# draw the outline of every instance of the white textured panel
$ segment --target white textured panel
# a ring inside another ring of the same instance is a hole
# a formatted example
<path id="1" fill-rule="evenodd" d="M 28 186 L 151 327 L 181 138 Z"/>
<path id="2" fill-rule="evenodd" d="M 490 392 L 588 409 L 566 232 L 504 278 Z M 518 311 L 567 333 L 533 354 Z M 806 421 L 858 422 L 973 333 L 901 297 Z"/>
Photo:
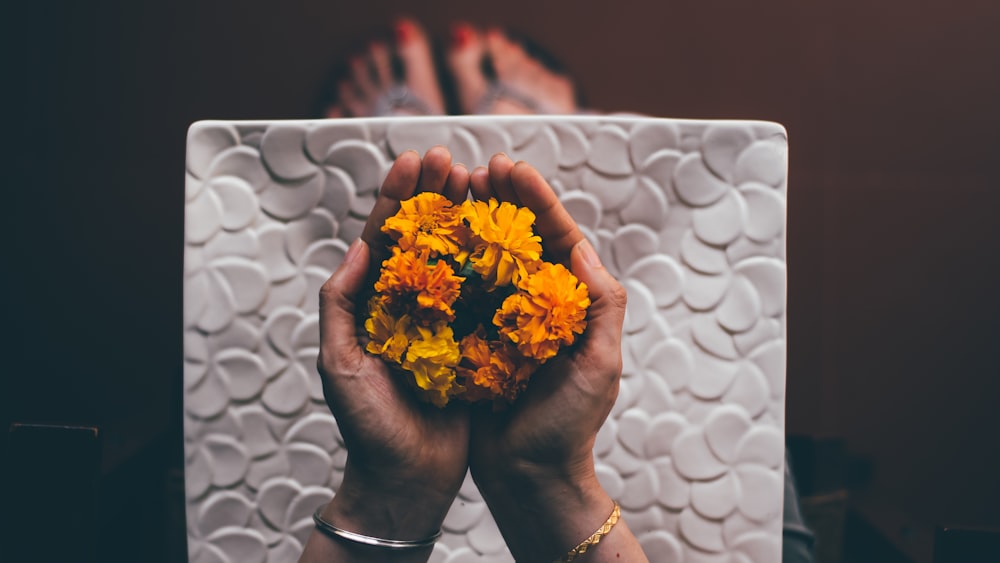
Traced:
<path id="1" fill-rule="evenodd" d="M 318 349 L 316 289 L 337 266 L 374 202 L 374 193 L 396 154 L 446 143 L 468 168 L 484 164 L 499 150 L 529 161 L 549 178 L 606 263 L 630 292 L 621 394 L 594 447 L 599 479 L 620 502 L 626 519 L 653 561 L 727 561 L 771 558 L 780 548 L 785 370 L 785 213 L 787 150 L 783 128 L 771 123 L 672 120 L 634 117 L 552 116 L 359 119 L 256 123 L 198 122 L 188 135 L 185 235 L 185 443 L 188 536 L 191 561 L 291 561 L 297 557 L 312 526 L 308 516 L 340 487 L 346 455 L 337 425 L 324 404 L 314 363 Z M 470 477 L 450 512 L 431 561 L 512 561 L 498 530 Z"/>

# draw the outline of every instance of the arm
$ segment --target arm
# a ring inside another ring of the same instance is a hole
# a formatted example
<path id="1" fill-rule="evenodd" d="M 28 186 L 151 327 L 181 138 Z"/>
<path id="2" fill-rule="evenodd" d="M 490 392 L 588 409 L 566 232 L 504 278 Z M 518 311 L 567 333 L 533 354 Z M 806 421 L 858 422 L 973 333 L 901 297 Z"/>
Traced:
<path id="1" fill-rule="evenodd" d="M 418 401 L 389 370 L 382 360 L 365 353 L 358 337 L 356 299 L 369 276 L 370 269 L 381 261 L 375 250 L 385 248 L 378 227 L 398 209 L 399 202 L 420 190 L 436 191 L 456 199 L 464 199 L 468 184 L 468 172 L 460 166 L 452 166 L 449 152 L 436 146 L 421 159 L 415 152 L 401 154 L 387 176 L 361 239 L 352 244 L 341 265 L 320 291 L 320 350 L 318 366 L 327 403 L 338 422 L 348 454 L 344 478 L 332 501 L 320 512 L 323 519 L 339 529 L 390 540 L 419 540 L 436 534 L 466 474 L 469 425 L 468 410 L 457 404 L 443 410 Z M 406 563 L 427 561 L 433 547 L 394 550 L 369 546 L 313 530 L 299 561 L 308 562 L 380 561 Z"/>
<path id="2" fill-rule="evenodd" d="M 547 249 L 589 287 L 592 303 L 588 316 L 590 324 L 573 350 L 549 361 L 533 377 L 531 384 L 509 411 L 494 414 L 488 407 L 473 412 L 470 463 L 472 474 L 517 561 L 551 561 L 559 559 L 601 527 L 612 512 L 614 502 L 597 480 L 592 453 L 595 437 L 615 402 L 621 373 L 621 339 L 626 292 L 601 264 L 598 256 L 540 174 L 527 163 L 515 164 L 502 154 L 493 158 L 488 168 L 473 171 L 470 186 L 476 198 L 494 197 L 529 207 L 536 215 L 536 232 L 541 235 Z M 578 561 L 646 561 L 641 547 L 623 519 Z"/>

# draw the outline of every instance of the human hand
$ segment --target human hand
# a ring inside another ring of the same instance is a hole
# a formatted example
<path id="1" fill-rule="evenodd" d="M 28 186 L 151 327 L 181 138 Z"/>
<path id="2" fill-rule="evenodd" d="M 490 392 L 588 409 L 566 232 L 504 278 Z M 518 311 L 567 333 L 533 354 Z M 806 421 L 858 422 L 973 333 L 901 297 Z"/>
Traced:
<path id="1" fill-rule="evenodd" d="M 386 239 L 379 227 L 399 209 L 399 202 L 421 191 L 435 191 L 459 203 L 467 197 L 469 173 L 462 165 L 452 166 L 450 153 L 442 147 L 434 147 L 422 159 L 413 151 L 400 154 L 386 177 L 360 239 L 352 244 L 339 268 L 320 290 L 320 350 L 318 365 L 327 404 L 337 420 L 348 454 L 343 483 L 322 516 L 340 528 L 367 535 L 400 540 L 427 538 L 438 530 L 464 479 L 468 465 L 469 422 L 467 408 L 457 404 L 441 409 L 419 401 L 380 358 L 366 354 L 360 337 L 356 315 L 364 315 L 365 305 L 356 300 L 385 255 Z M 302 558 L 331 555 L 328 550 L 345 548 L 314 533 Z M 363 551 L 352 554 L 363 560 L 373 554 Z M 415 560 L 426 559 L 429 549 Z"/>
<path id="2" fill-rule="evenodd" d="M 626 300 L 625 290 L 601 264 L 598 256 L 540 173 L 525 162 L 514 163 L 505 155 L 495 155 L 487 168 L 478 168 L 470 175 L 471 194 L 478 199 L 494 198 L 530 208 L 536 215 L 535 232 L 541 236 L 545 250 L 588 286 L 592 303 L 588 313 L 588 326 L 573 349 L 548 361 L 533 376 L 527 388 L 505 412 L 493 412 L 487 407 L 474 410 L 472 419 L 470 459 L 471 472 L 517 560 L 551 560 L 588 537 L 612 511 L 613 502 L 596 479 L 592 450 L 596 435 L 607 417 L 617 397 L 622 368 L 621 339 Z M 600 549 L 630 555 L 624 560 L 639 561 L 645 557 L 623 522 L 614 530 L 618 533 Z"/>
<path id="3" fill-rule="evenodd" d="M 594 439 L 616 400 L 621 369 L 621 332 L 626 298 L 624 289 L 601 265 L 595 252 L 548 184 L 534 168 L 523 162 L 515 164 L 503 154 L 490 160 L 489 169 L 477 169 L 472 173 L 471 186 L 476 199 L 492 197 L 527 207 L 536 213 L 536 231 L 542 238 L 545 249 L 555 260 L 567 265 L 580 280 L 587 284 L 593 302 L 588 312 L 588 326 L 575 347 L 544 364 L 533 377 L 527 389 L 508 411 L 500 413 L 478 411 L 474 417 L 472 462 L 474 472 L 491 467 L 513 464 L 550 468 L 560 473 L 571 473 L 590 464 Z"/>

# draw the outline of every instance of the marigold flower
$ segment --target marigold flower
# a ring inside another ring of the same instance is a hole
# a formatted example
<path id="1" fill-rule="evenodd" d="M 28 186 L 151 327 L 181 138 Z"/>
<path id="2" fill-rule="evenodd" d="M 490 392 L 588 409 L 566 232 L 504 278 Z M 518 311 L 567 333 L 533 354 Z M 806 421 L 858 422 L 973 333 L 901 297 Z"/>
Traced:
<path id="1" fill-rule="evenodd" d="M 392 236 L 402 250 L 430 250 L 432 256 L 457 254 L 465 242 L 464 237 L 465 231 L 457 210 L 447 198 L 440 194 L 432 192 L 423 192 L 400 203 L 400 209 L 394 216 L 387 219 L 382 227 L 382 231 Z"/>
<path id="2" fill-rule="evenodd" d="M 535 215 L 531 210 L 498 200 L 470 201 L 456 207 L 442 195 L 426 192 L 400 203 L 400 211 L 381 228 L 396 241 L 382 267 L 365 324 L 370 340 L 365 349 L 393 365 L 417 390 L 421 398 L 443 408 L 453 397 L 468 401 L 491 400 L 497 408 L 514 401 L 525 388 L 536 369 L 584 331 L 590 301 L 586 286 L 564 267 L 541 261 L 541 238 L 532 232 Z M 454 330 L 467 335 L 456 343 Z"/>
<path id="3" fill-rule="evenodd" d="M 375 354 L 399 364 L 402 360 L 402 355 L 406 351 L 411 335 L 417 335 L 412 328 L 411 318 L 405 314 L 397 318 L 389 314 L 382 299 L 378 296 L 373 296 L 369 302 L 369 317 L 365 322 L 365 327 L 370 339 L 365 349 L 370 353 Z"/>
<path id="4" fill-rule="evenodd" d="M 408 310 L 414 301 L 417 309 L 411 311 L 416 318 L 427 323 L 442 320 L 454 320 L 455 316 L 452 306 L 459 297 L 461 285 L 465 278 L 454 275 L 454 269 L 444 260 L 438 260 L 432 266 L 429 262 L 430 250 L 424 249 L 419 253 L 412 251 L 401 251 L 398 246 L 392 248 L 393 255 L 383 262 L 380 278 L 375 284 L 375 290 L 386 297 L 388 303 L 393 310 Z"/>
<path id="5" fill-rule="evenodd" d="M 507 202 L 499 203 L 493 197 L 488 201 L 467 201 L 462 204 L 458 215 L 467 223 L 473 238 L 469 243 L 473 250 L 469 259 L 473 266 L 473 270 L 481 275 L 487 283 L 494 287 L 516 284 L 535 270 L 541 256 L 541 238 L 533 233 L 532 228 L 536 215 L 530 210 Z"/>
<path id="6" fill-rule="evenodd" d="M 537 366 L 535 362 L 522 357 L 514 347 L 498 341 L 487 341 L 481 325 L 477 331 L 464 337 L 461 342 L 462 362 L 456 370 L 465 388 L 464 399 L 471 401 L 503 399 L 512 403 L 526 387 L 527 383 Z"/>
<path id="7" fill-rule="evenodd" d="M 580 283 L 570 271 L 560 264 L 552 264 L 545 262 L 534 275 L 522 281 L 517 292 L 508 297 L 494 316 L 493 323 L 499 327 L 500 334 L 510 339 L 524 356 L 543 362 L 555 355 L 562 345 L 572 345 L 576 334 L 581 334 L 586 326 L 586 311 L 590 304 L 586 283 Z"/>
<path id="8" fill-rule="evenodd" d="M 439 407 L 443 407 L 448 403 L 449 397 L 463 390 L 461 386 L 455 384 L 456 373 L 455 368 L 461 358 L 458 344 L 454 339 L 453 331 L 447 323 L 442 321 L 431 327 L 414 326 L 418 335 L 410 341 L 402 367 L 412 373 L 417 387 L 424 391 L 423 397 Z"/>

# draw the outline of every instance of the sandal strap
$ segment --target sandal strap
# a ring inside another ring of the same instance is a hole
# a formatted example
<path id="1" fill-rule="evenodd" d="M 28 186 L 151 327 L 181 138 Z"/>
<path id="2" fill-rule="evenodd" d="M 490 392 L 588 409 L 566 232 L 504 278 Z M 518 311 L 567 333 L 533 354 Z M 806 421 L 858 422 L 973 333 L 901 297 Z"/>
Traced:
<path id="1" fill-rule="evenodd" d="M 424 101 L 415 95 L 403 84 L 395 84 L 383 93 L 376 101 L 373 111 L 375 116 L 387 116 L 399 114 L 399 110 L 404 109 L 416 115 L 436 115 L 437 113 Z"/>
<path id="2" fill-rule="evenodd" d="M 518 90 L 500 81 L 491 81 L 487 90 L 482 96 L 476 106 L 476 113 L 484 115 L 490 113 L 496 102 L 502 99 L 508 100 L 525 107 L 532 113 L 537 114 L 551 113 L 536 100 L 527 96 Z"/>

